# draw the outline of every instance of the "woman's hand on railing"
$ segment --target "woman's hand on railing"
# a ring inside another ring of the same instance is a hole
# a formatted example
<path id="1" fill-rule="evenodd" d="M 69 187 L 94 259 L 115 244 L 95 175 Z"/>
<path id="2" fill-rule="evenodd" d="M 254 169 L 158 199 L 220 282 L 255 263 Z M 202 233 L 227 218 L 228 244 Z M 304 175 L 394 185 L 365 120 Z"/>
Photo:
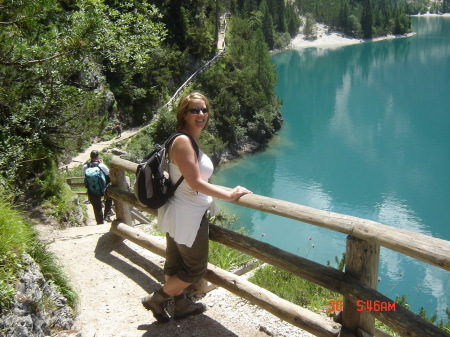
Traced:
<path id="1" fill-rule="evenodd" d="M 230 201 L 233 201 L 237 199 L 246 194 L 250 194 L 254 192 L 252 192 L 246 188 L 241 186 L 236 186 L 235 188 L 230 191 Z"/>

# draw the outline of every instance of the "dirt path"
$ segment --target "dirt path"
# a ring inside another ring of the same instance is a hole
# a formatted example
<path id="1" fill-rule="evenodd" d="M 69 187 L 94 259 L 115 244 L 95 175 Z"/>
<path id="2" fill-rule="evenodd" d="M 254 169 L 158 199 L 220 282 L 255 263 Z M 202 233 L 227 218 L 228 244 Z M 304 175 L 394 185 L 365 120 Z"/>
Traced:
<path id="1" fill-rule="evenodd" d="M 269 313 L 221 288 L 217 288 L 200 299 L 207 304 L 208 309 L 204 314 L 178 321 L 171 321 L 165 324 L 157 323 L 151 314 L 140 305 L 140 297 L 156 290 L 163 279 L 162 267 L 164 259 L 126 240 L 121 239 L 109 231 L 110 224 L 96 225 L 91 220 L 88 226 L 57 230 L 45 225 L 38 226 L 41 238 L 49 242 L 49 250 L 55 253 L 70 279 L 80 298 L 74 329 L 82 333 L 82 337 L 139 337 L 159 336 L 168 337 L 180 336 L 201 337 L 209 336 L 220 337 L 231 336 L 254 337 L 276 336 L 297 337 L 311 335 L 282 321 Z"/>
<path id="2" fill-rule="evenodd" d="M 200 337 L 263 337 L 267 336 L 288 337 L 311 337 L 312 335 L 289 324 L 227 291 L 218 287 L 201 298 L 208 308 L 204 314 L 164 324 L 157 323 L 153 317 L 140 303 L 141 297 L 158 289 L 160 283 L 164 278 L 162 268 L 164 259 L 110 232 L 110 224 L 96 225 L 91 207 L 88 203 L 88 225 L 84 227 L 77 227 L 59 230 L 49 224 L 36 226 L 42 240 L 49 243 L 48 247 L 58 258 L 79 296 L 79 302 L 74 329 L 82 333 L 82 337 L 148 337 L 152 336 L 171 337 L 179 336 Z M 76 156 L 67 167 L 71 169 L 87 161 L 92 150 L 100 151 L 116 142 L 133 136 L 139 129 L 124 131 L 122 137 L 94 144 L 83 152 Z"/>
<path id="3" fill-rule="evenodd" d="M 121 137 L 114 137 L 112 140 L 100 142 L 93 144 L 88 148 L 74 157 L 70 163 L 66 165 L 66 169 L 70 170 L 73 169 L 89 160 L 91 151 L 94 150 L 98 150 L 100 153 L 104 149 L 114 144 L 115 143 L 129 138 L 136 134 L 141 128 L 135 128 L 129 130 L 123 131 Z"/>

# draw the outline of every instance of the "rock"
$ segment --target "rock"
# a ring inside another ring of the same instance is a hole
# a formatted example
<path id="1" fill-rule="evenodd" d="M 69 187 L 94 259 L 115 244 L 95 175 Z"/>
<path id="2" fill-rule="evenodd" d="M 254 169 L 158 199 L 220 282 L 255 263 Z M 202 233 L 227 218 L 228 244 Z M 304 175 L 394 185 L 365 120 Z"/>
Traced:
<path id="1" fill-rule="evenodd" d="M 74 325 L 73 313 L 70 307 L 66 306 L 67 300 L 62 296 L 51 282 L 47 282 L 43 276 L 39 267 L 29 255 L 24 255 L 23 262 L 24 268 L 16 287 L 16 293 L 14 301 L 9 311 L 3 312 L 0 318 L 0 330 L 3 337 L 33 337 L 50 336 L 53 330 L 68 330 Z"/>
<path id="2" fill-rule="evenodd" d="M 117 156 L 122 156 L 128 153 L 125 151 L 123 151 L 117 148 L 112 148 L 107 151 L 107 153 L 110 153 Z"/>

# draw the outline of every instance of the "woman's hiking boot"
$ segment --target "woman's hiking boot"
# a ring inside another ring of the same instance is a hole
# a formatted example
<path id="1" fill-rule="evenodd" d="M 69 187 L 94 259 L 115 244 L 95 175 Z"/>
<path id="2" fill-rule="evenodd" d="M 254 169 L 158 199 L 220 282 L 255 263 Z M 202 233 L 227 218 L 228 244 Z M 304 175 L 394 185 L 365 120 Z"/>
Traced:
<path id="1" fill-rule="evenodd" d="M 146 296 L 141 299 L 142 304 L 147 310 L 151 310 L 155 319 L 159 322 L 164 323 L 169 322 L 170 318 L 165 309 L 167 303 L 171 298 L 171 296 L 165 294 L 162 288 L 150 295 Z"/>
<path id="2" fill-rule="evenodd" d="M 182 319 L 186 317 L 191 315 L 195 315 L 203 313 L 207 309 L 205 304 L 200 302 L 198 303 L 193 302 L 185 293 L 181 293 L 183 294 L 174 297 L 174 319 L 179 320 L 177 319 Z"/>

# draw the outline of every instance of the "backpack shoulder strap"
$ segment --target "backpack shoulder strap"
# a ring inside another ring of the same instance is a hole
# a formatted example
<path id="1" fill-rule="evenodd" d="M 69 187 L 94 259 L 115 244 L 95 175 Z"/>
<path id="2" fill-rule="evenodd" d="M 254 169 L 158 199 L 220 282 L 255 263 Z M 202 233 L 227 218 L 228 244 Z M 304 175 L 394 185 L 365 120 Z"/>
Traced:
<path id="1" fill-rule="evenodd" d="M 105 177 L 107 176 L 103 170 L 99 165 L 101 163 L 98 161 L 94 161 L 96 162 L 88 162 L 87 165 L 88 168 L 93 167 L 98 167 Z"/>
<path id="2" fill-rule="evenodd" d="M 199 147 L 197 143 L 192 136 L 185 132 L 178 132 L 174 133 L 167 139 L 165 143 L 166 150 L 167 152 L 169 148 L 171 143 L 175 140 L 175 138 L 181 135 L 183 135 L 187 136 L 190 140 L 195 152 L 197 156 L 198 159 L 199 155 Z"/>
<path id="3" fill-rule="evenodd" d="M 97 166 L 106 178 L 107 175 L 100 166 L 99 164 L 101 163 L 97 163 L 96 166 Z"/>
<path id="4" fill-rule="evenodd" d="M 87 161 L 87 166 L 90 167 L 98 167 L 99 163 L 98 161 L 89 161 L 88 163 Z"/>
<path id="5" fill-rule="evenodd" d="M 199 157 L 199 147 L 198 145 L 192 136 L 187 133 L 183 132 L 176 132 L 171 135 L 166 141 L 164 145 L 165 145 L 166 151 L 166 155 L 167 155 L 169 148 L 171 144 L 175 139 L 177 137 L 181 135 L 186 135 L 190 140 L 196 154 L 197 158 Z M 175 191 L 182 182 L 184 180 L 184 176 L 181 176 L 178 180 L 173 187 L 173 191 Z"/>

